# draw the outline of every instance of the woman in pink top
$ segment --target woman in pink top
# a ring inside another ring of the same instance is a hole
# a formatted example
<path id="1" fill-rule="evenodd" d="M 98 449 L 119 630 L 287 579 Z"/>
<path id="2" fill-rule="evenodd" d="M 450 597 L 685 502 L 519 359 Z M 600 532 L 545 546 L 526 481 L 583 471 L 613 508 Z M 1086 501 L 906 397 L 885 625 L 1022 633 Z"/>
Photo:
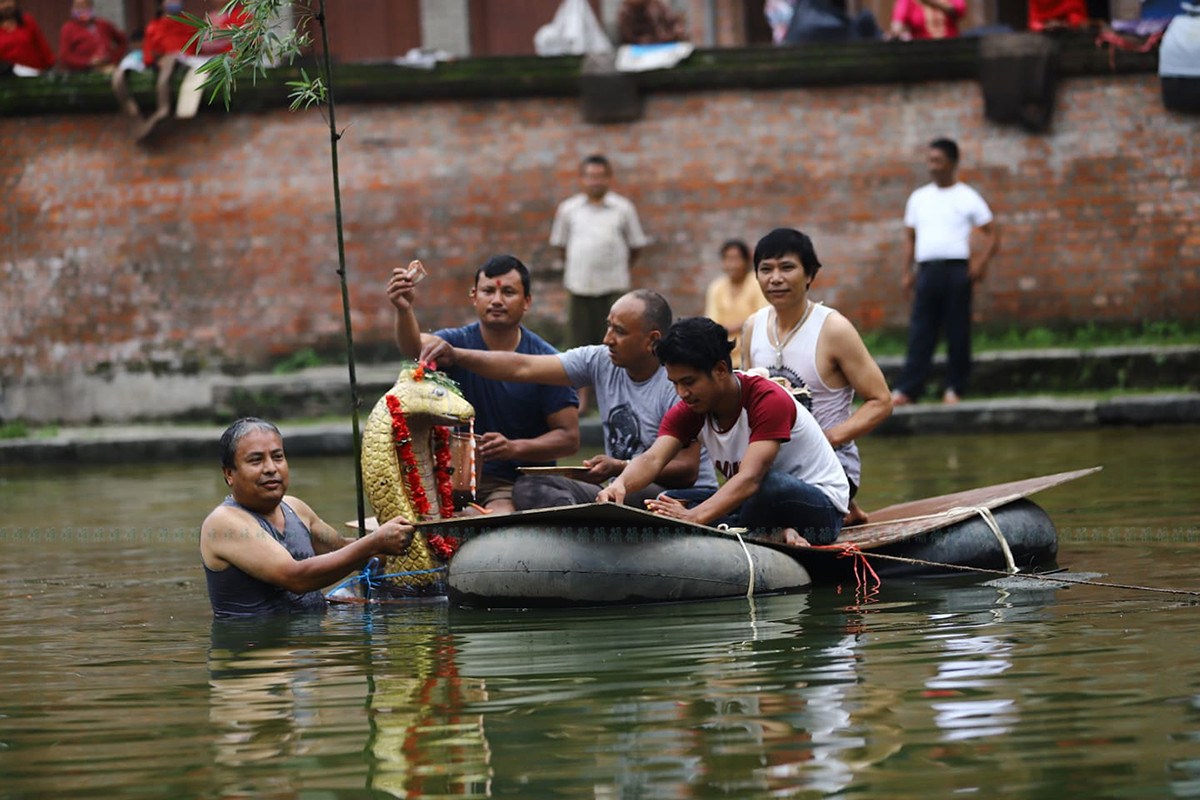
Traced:
<path id="1" fill-rule="evenodd" d="M 965 13 L 965 0 L 896 0 L 893 10 L 890 37 L 907 41 L 913 40 L 950 38 L 958 36 L 958 21 Z"/>

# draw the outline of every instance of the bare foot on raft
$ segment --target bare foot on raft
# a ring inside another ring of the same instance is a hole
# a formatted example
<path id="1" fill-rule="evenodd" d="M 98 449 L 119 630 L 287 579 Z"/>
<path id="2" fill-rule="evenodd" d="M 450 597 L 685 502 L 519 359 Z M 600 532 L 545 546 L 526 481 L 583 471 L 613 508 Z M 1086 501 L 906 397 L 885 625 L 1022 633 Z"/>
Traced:
<path id="1" fill-rule="evenodd" d="M 843 528 L 867 523 L 869 519 L 868 515 L 860 508 L 854 500 L 851 499 L 848 512 L 843 519 Z"/>
<path id="2" fill-rule="evenodd" d="M 786 544 L 797 547 L 811 547 L 811 544 L 793 528 L 787 528 L 782 531 L 783 540 Z"/>

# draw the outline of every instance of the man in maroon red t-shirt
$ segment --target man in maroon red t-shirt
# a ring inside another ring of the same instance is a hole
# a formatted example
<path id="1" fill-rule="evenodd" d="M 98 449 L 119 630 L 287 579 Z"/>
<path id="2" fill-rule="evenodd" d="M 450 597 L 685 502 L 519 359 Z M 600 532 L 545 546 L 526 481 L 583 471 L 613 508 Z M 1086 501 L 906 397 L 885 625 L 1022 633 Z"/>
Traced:
<path id="1" fill-rule="evenodd" d="M 633 460 L 596 500 L 621 502 L 627 492 L 636 491 L 649 484 L 680 449 L 699 439 L 727 480 L 719 489 L 666 492 L 646 504 L 655 513 L 699 524 L 729 523 L 796 545 L 827 544 L 837 538 L 850 497 L 846 475 L 816 419 L 781 386 L 768 378 L 733 372 L 729 358 L 732 345 L 723 326 L 707 318 L 697 317 L 678 321 L 659 342 L 656 352 L 682 401 L 666 413 L 653 446 Z"/>

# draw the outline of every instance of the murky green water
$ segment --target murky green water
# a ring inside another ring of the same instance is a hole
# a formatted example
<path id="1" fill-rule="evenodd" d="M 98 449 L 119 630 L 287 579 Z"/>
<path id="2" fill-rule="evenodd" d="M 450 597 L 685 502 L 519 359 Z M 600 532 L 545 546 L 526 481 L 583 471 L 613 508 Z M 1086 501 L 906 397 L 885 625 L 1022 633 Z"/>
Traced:
<path id="1" fill-rule="evenodd" d="M 1005 588 L 972 581 L 885 584 L 873 603 L 829 587 L 795 596 L 622 609 L 485 613 L 432 604 L 371 610 L 338 608 L 324 618 L 271 620 L 231 626 L 211 623 L 195 541 L 199 521 L 224 493 L 216 465 L 133 465 L 129 467 L 0 469 L 0 797 L 426 797 L 635 798 L 817 796 L 924 798 L 951 795 L 1045 797 L 1200 797 L 1200 605 L 1195 597 L 1092 587 Z M 1126 584 L 1200 590 L 1200 500 L 1193 464 L 1200 428 L 1165 428 L 1061 434 L 866 440 L 865 507 L 1100 463 L 1106 471 L 1037 496 L 1060 526 L 1062 565 Z M 292 464 L 293 488 L 330 521 L 354 516 L 348 459 L 298 459 Z"/>

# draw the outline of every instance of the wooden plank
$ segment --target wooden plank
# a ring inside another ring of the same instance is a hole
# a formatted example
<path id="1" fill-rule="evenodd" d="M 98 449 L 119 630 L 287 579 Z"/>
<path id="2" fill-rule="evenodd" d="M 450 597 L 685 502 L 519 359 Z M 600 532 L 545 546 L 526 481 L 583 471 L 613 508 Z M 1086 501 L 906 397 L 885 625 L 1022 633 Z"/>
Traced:
<path id="1" fill-rule="evenodd" d="M 870 513 L 868 523 L 843 529 L 836 542 L 840 544 L 854 544 L 862 550 L 884 546 L 951 525 L 976 515 L 980 507 L 993 509 L 1029 495 L 1097 472 L 1101 467 L 1084 469 L 1037 477 L 898 504 Z"/>
<path id="2" fill-rule="evenodd" d="M 835 544 L 852 544 L 864 550 L 886 546 L 963 521 L 979 513 L 978 508 L 994 509 L 1032 494 L 1098 472 L 1102 467 L 1093 467 L 968 490 L 894 505 L 871 513 L 869 523 L 843 529 Z M 708 526 L 672 520 L 642 509 L 609 503 L 591 503 L 501 514 L 497 513 L 417 523 L 417 527 L 428 534 L 435 533 L 459 537 L 476 535 L 498 527 L 521 526 L 543 526 L 567 533 L 584 528 L 654 528 L 666 533 L 670 530 L 678 535 L 734 536 L 731 532 Z M 791 552 L 804 550 L 746 535 L 746 540 Z"/>

